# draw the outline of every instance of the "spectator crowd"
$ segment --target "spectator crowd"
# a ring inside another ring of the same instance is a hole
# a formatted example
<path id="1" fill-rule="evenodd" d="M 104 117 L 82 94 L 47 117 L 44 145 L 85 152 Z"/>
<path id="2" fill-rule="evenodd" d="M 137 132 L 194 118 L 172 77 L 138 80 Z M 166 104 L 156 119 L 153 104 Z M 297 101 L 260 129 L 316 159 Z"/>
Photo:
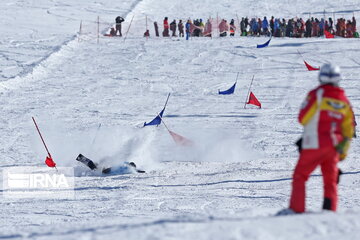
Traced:
<path id="1" fill-rule="evenodd" d="M 312 17 L 305 21 L 303 18 L 292 18 L 287 20 L 283 18 L 275 18 L 272 16 L 269 21 L 266 16 L 262 19 L 260 18 L 251 18 L 243 17 L 241 20 L 237 18 L 237 25 L 234 19 L 230 19 L 230 23 L 224 19 L 219 20 L 209 19 L 205 22 L 201 19 L 187 20 L 185 27 L 181 19 L 178 23 L 174 19 L 169 26 L 167 17 L 165 17 L 163 25 L 163 37 L 170 37 L 170 31 L 172 37 L 194 37 L 212 37 L 216 32 L 220 37 L 233 36 L 238 32 L 242 36 L 259 36 L 263 35 L 277 37 L 293 37 L 297 38 L 320 37 L 327 33 L 337 36 L 347 38 L 359 37 L 356 27 L 356 20 L 354 16 L 350 21 L 340 17 L 335 23 L 331 17 L 327 19 L 321 18 L 320 19 Z M 219 29 L 213 32 L 214 27 Z"/>

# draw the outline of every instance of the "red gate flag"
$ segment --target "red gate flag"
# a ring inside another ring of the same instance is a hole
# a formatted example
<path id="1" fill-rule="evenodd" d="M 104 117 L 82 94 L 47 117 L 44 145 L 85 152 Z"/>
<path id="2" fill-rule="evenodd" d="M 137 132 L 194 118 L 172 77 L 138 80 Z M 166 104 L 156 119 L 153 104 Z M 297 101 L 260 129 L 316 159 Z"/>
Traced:
<path id="1" fill-rule="evenodd" d="M 304 62 L 309 72 L 310 71 L 317 71 L 321 69 L 319 68 L 312 67 L 311 65 L 310 65 L 305 61 Z"/>
<path id="2" fill-rule="evenodd" d="M 334 38 L 334 35 L 329 32 L 325 30 L 324 33 L 326 38 Z"/>
<path id="3" fill-rule="evenodd" d="M 251 91 L 250 94 L 249 99 L 247 103 L 247 104 L 251 104 L 259 107 L 260 109 L 261 107 L 261 103 L 259 101 Z"/>
<path id="4" fill-rule="evenodd" d="M 183 146 L 192 146 L 193 144 L 194 143 L 190 140 L 176 133 L 171 131 L 172 130 L 168 130 L 169 133 L 172 137 L 176 144 Z"/>
<path id="5" fill-rule="evenodd" d="M 45 162 L 47 166 L 52 168 L 57 166 L 56 165 L 56 164 L 51 157 L 52 156 L 47 156 Z"/>

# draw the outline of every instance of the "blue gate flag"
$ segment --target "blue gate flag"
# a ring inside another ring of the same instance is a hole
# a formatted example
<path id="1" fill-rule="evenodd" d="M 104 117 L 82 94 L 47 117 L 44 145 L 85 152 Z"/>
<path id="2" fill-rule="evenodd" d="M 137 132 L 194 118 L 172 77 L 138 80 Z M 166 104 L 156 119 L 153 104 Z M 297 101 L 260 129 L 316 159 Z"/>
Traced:
<path id="1" fill-rule="evenodd" d="M 159 125 L 161 124 L 161 120 L 165 109 L 164 107 L 163 109 L 153 120 L 148 123 L 145 122 L 143 127 L 153 125 Z"/>
<path id="2" fill-rule="evenodd" d="M 259 45 L 258 43 L 257 48 L 263 48 L 268 46 L 271 40 L 271 37 L 266 43 L 262 44 Z"/>
<path id="3" fill-rule="evenodd" d="M 222 95 L 226 95 L 233 94 L 235 90 L 236 84 L 236 82 L 235 82 L 232 87 L 231 86 L 228 90 L 222 91 L 219 90 L 219 94 Z"/>
<path id="4" fill-rule="evenodd" d="M 165 104 L 163 109 L 162 110 L 153 120 L 148 123 L 145 122 L 143 126 L 144 127 L 146 126 L 157 125 L 157 126 L 161 124 L 161 119 L 162 121 L 163 114 L 166 108 L 170 95 L 170 93 L 169 93 Z"/>

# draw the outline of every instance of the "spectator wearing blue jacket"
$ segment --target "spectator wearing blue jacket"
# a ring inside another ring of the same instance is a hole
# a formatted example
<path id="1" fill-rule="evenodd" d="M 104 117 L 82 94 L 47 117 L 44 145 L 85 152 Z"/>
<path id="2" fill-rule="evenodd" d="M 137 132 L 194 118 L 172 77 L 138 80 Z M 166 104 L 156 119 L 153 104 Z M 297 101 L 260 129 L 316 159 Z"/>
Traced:
<path id="1" fill-rule="evenodd" d="M 191 20 L 189 19 L 186 24 L 185 26 L 186 32 L 186 40 L 189 40 L 190 34 L 191 24 Z"/>
<path id="2" fill-rule="evenodd" d="M 319 31 L 320 36 L 323 36 L 324 34 L 325 23 L 324 18 L 321 18 L 320 25 L 319 23 L 320 33 Z"/>
<path id="3" fill-rule="evenodd" d="M 269 24 L 267 19 L 266 16 L 265 16 L 262 22 L 262 27 L 264 35 L 268 35 Z"/>
<path id="4" fill-rule="evenodd" d="M 257 35 L 258 31 L 258 25 L 257 21 L 253 18 L 251 21 L 251 28 L 253 35 Z"/>
<path id="5" fill-rule="evenodd" d="M 279 19 L 275 19 L 274 26 L 274 33 L 275 37 L 280 37 L 280 24 Z"/>

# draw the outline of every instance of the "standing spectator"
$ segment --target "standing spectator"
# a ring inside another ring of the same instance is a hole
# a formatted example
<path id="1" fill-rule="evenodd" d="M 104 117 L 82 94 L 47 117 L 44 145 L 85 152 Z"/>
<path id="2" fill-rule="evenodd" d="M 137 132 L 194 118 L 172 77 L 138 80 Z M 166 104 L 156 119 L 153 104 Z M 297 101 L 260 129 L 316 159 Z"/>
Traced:
<path id="1" fill-rule="evenodd" d="M 163 37 L 169 37 L 169 30 L 168 17 L 165 17 L 163 23 L 164 30 L 163 31 Z"/>
<path id="2" fill-rule="evenodd" d="M 348 19 L 346 26 L 346 37 L 348 38 L 352 38 L 354 35 L 352 30 L 353 30 L 352 22 L 349 20 Z"/>
<path id="3" fill-rule="evenodd" d="M 268 21 L 265 15 L 264 18 L 262 22 L 262 26 L 263 32 L 264 35 L 268 35 L 269 33 L 268 34 L 269 29 L 268 31 L 269 25 Z"/>
<path id="4" fill-rule="evenodd" d="M 219 27 L 220 37 L 224 37 L 227 36 L 227 32 L 229 31 L 229 25 L 228 25 L 226 20 L 224 19 L 222 19 L 219 25 Z"/>
<path id="5" fill-rule="evenodd" d="M 305 184 L 311 174 L 317 166 L 321 167 L 324 189 L 323 194 L 324 198 L 323 205 L 323 209 L 327 210 L 336 211 L 338 198 L 337 193 L 337 183 L 339 171 L 337 164 L 340 161 L 345 159 L 350 145 L 351 138 L 354 138 L 354 117 L 352 109 L 343 89 L 338 86 L 340 79 L 340 68 L 328 64 L 321 66 L 319 77 L 320 85 L 315 89 L 309 92 L 301 108 L 298 118 L 300 124 L 304 126 L 301 143 L 300 156 L 293 174 L 292 191 L 290 201 L 290 209 L 296 213 L 303 213 L 305 210 Z"/>
<path id="6" fill-rule="evenodd" d="M 230 26 L 230 36 L 234 36 L 235 34 L 236 27 L 234 21 L 234 19 L 231 19 Z"/>
<path id="7" fill-rule="evenodd" d="M 324 26 L 325 31 L 330 32 L 331 32 L 329 23 L 326 19 L 325 21 L 325 28 Z"/>
<path id="8" fill-rule="evenodd" d="M 158 25 L 156 21 L 154 23 L 155 33 L 156 37 L 159 37 L 159 34 Z"/>
<path id="9" fill-rule="evenodd" d="M 180 37 L 184 37 L 184 26 L 182 20 L 179 20 L 178 26 L 179 36 Z"/>
<path id="10" fill-rule="evenodd" d="M 292 37 L 299 37 L 299 29 L 301 25 L 299 22 L 299 19 L 295 20 L 296 19 L 292 19 L 293 27 L 293 32 Z"/>
<path id="11" fill-rule="evenodd" d="M 329 19 L 329 33 L 330 31 L 333 35 L 334 32 L 333 27 L 333 21 L 331 17 Z"/>
<path id="12" fill-rule="evenodd" d="M 115 34 L 116 36 L 118 31 L 119 32 L 119 36 L 122 37 L 122 31 L 121 33 L 122 28 L 121 23 L 124 22 L 124 18 L 123 18 L 119 16 L 117 16 L 115 20 L 116 24 L 116 30 Z"/>
<path id="13" fill-rule="evenodd" d="M 203 33 L 205 25 L 204 24 L 202 19 L 200 19 L 199 22 L 198 27 L 199 25 L 199 36 L 203 36 Z"/>
<path id="14" fill-rule="evenodd" d="M 318 37 L 319 31 L 319 27 L 318 23 L 319 23 L 318 19 L 316 17 L 315 21 L 312 22 L 312 36 L 314 37 Z"/>
<path id="15" fill-rule="evenodd" d="M 272 15 L 270 22 L 271 34 L 274 35 L 274 30 L 275 32 L 274 27 L 275 21 L 273 16 Z"/>
<path id="16" fill-rule="evenodd" d="M 305 37 L 311 37 L 312 31 L 312 24 L 310 20 L 311 19 L 308 19 L 305 24 L 306 28 L 306 32 Z"/>
<path id="17" fill-rule="evenodd" d="M 177 36 L 176 33 L 176 26 L 177 28 L 176 20 L 173 20 L 170 24 L 170 29 L 172 32 L 172 37 L 176 37 Z"/>
<path id="18" fill-rule="evenodd" d="M 336 30 L 335 34 L 338 36 L 342 35 L 341 34 L 341 28 L 340 30 L 341 26 L 340 19 L 337 19 L 337 22 L 335 28 L 336 26 Z"/>
<path id="19" fill-rule="evenodd" d="M 288 37 L 292 37 L 293 33 L 293 26 L 292 19 L 289 19 L 287 24 L 286 31 L 286 32 L 285 36 Z"/>
<path id="20" fill-rule="evenodd" d="M 251 31 L 253 36 L 257 36 L 258 32 L 258 23 L 255 18 L 252 18 L 250 23 L 251 25 Z"/>
<path id="21" fill-rule="evenodd" d="M 305 29 L 305 24 L 302 18 L 298 19 L 297 25 L 298 31 L 298 37 L 301 38 L 303 37 Z"/>
<path id="22" fill-rule="evenodd" d="M 189 18 L 186 24 L 185 23 L 186 35 L 186 40 L 190 40 L 189 39 L 191 31 L 191 27 L 192 23 L 190 19 Z"/>
<path id="23" fill-rule="evenodd" d="M 262 21 L 259 17 L 257 21 L 258 29 L 258 34 L 261 35 L 262 35 L 262 30 L 261 32 L 262 28 Z"/>
<path id="24" fill-rule="evenodd" d="M 280 25 L 280 35 L 278 36 L 282 37 L 285 37 L 286 31 L 286 26 L 287 28 L 286 21 L 283 17 L 282 22 L 280 19 L 278 20 Z"/>
<path id="25" fill-rule="evenodd" d="M 248 30 L 248 26 L 250 26 L 249 21 L 249 20 L 246 16 L 245 21 L 245 29 L 246 33 Z"/>
<path id="26" fill-rule="evenodd" d="M 324 35 L 325 23 L 324 18 L 321 18 L 321 20 L 319 24 L 319 36 L 323 36 Z"/>
<path id="27" fill-rule="evenodd" d="M 242 19 L 240 23 L 241 36 L 246 36 L 246 31 L 247 33 L 245 25 L 245 20 L 243 16 Z"/>
<path id="28" fill-rule="evenodd" d="M 203 36 L 208 37 L 212 37 L 212 25 L 210 19 L 208 19 L 205 25 L 204 29 Z"/>
<path id="29" fill-rule="evenodd" d="M 354 16 L 353 15 L 352 22 L 352 30 L 354 34 L 357 32 L 356 25 L 356 20 Z"/>
<path id="30" fill-rule="evenodd" d="M 280 19 L 275 19 L 274 24 L 274 36 L 276 37 L 280 37 Z"/>
<path id="31" fill-rule="evenodd" d="M 200 35 L 200 31 L 201 33 L 200 28 L 200 21 L 201 20 L 198 19 L 194 20 L 193 24 L 194 28 L 194 30 L 192 31 L 192 35 L 195 37 L 199 37 Z"/>
<path id="32" fill-rule="evenodd" d="M 346 37 L 346 20 L 343 18 L 342 17 L 340 23 L 341 35 L 342 37 Z"/>

